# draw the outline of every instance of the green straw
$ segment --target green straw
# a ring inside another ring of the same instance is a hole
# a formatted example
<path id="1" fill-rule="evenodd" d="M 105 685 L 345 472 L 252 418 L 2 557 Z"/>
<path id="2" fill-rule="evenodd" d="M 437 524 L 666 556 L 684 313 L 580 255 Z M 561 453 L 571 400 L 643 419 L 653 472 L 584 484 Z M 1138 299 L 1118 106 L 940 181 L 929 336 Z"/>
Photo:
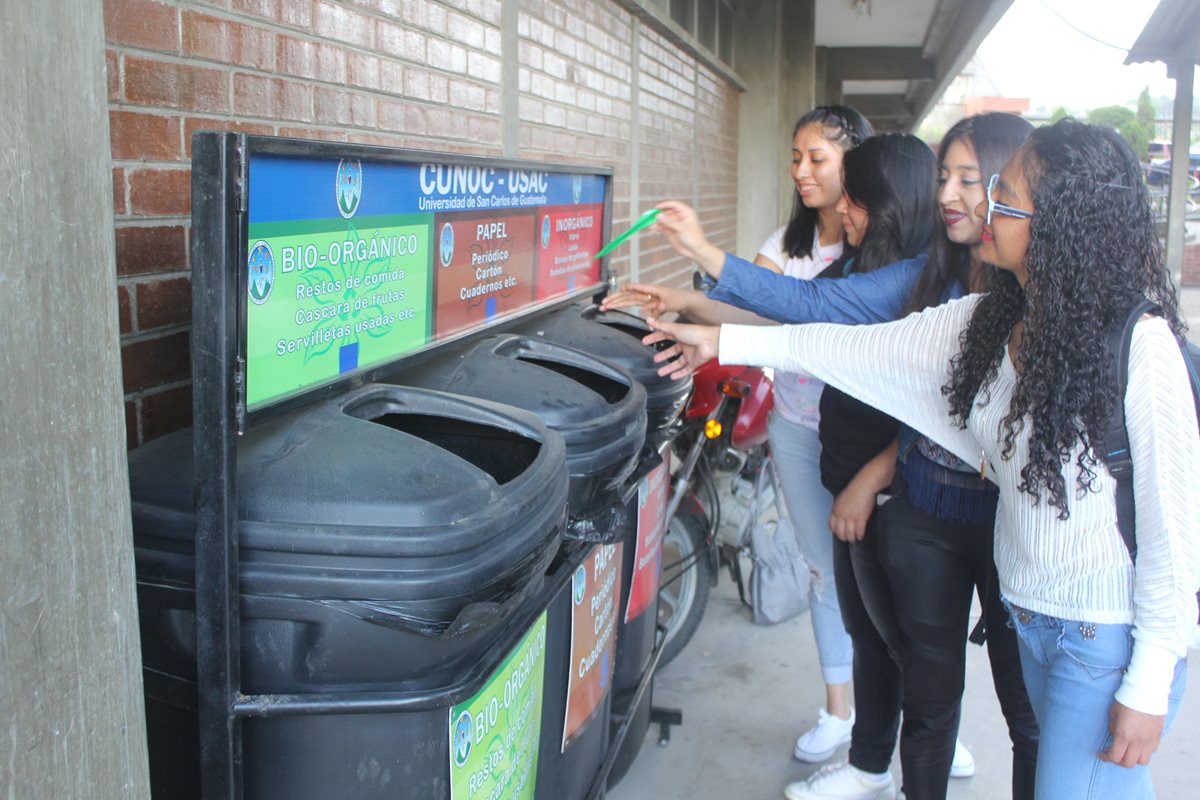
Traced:
<path id="1" fill-rule="evenodd" d="M 651 208 L 642 214 L 633 224 L 630 228 L 605 246 L 593 257 L 593 261 L 604 256 L 623 243 L 634 234 L 653 223 L 655 219 L 661 210 L 660 208 Z"/>

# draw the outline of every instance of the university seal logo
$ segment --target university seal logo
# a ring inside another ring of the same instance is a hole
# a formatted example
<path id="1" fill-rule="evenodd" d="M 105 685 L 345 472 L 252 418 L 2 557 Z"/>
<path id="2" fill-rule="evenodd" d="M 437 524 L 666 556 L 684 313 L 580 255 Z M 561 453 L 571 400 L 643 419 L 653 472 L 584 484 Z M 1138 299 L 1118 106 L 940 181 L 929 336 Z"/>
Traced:
<path id="1" fill-rule="evenodd" d="M 361 161 L 357 160 L 341 160 L 338 165 L 335 190 L 338 209 L 341 216 L 348 219 L 353 217 L 359 205 L 362 193 L 363 173 Z"/>
<path id="2" fill-rule="evenodd" d="M 453 740 L 453 754 L 455 765 L 461 768 L 466 764 L 472 748 L 473 738 L 473 721 L 469 711 L 463 711 L 459 716 L 454 725 Z"/>
<path id="3" fill-rule="evenodd" d="M 439 238 L 439 258 L 442 268 L 450 267 L 449 266 L 454 254 L 455 241 L 454 230 L 450 223 L 445 223 L 441 230 Z"/>
<path id="4" fill-rule="evenodd" d="M 248 259 L 248 293 L 252 302 L 257 305 L 263 305 L 270 296 L 275 280 L 275 268 L 273 254 L 268 244 L 260 240 L 255 243 L 250 251 Z"/>
<path id="5" fill-rule="evenodd" d="M 575 175 L 572 184 L 572 195 L 573 201 L 576 205 L 580 202 L 582 194 L 582 189 L 583 175 Z"/>
<path id="6" fill-rule="evenodd" d="M 580 566 L 574 576 L 574 601 L 575 605 L 579 605 L 584 601 L 587 585 L 587 571 L 585 567 Z"/>
<path id="7" fill-rule="evenodd" d="M 551 222 L 549 216 L 547 215 L 543 217 L 540 236 L 543 250 L 549 246 L 551 233 Z"/>

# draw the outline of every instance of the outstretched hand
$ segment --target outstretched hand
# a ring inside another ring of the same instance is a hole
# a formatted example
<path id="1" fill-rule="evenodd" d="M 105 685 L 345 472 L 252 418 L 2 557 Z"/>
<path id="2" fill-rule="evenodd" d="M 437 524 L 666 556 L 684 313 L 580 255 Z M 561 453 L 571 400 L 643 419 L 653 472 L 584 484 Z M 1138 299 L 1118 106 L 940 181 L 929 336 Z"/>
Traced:
<path id="1" fill-rule="evenodd" d="M 686 377 L 694 372 L 700 365 L 717 357 L 719 346 L 720 326 L 710 326 L 663 322 L 656 318 L 649 318 L 647 322 L 653 331 L 641 340 L 649 345 L 665 342 L 671 345 L 654 355 L 654 362 L 664 365 L 657 370 L 659 375 L 676 379 Z"/>
<path id="2" fill-rule="evenodd" d="M 650 284 L 629 283 L 606 297 L 601 303 L 600 310 L 605 311 L 636 306 L 641 306 L 647 316 L 659 317 L 667 313 L 683 313 L 686 306 L 686 290 Z"/>
<path id="3" fill-rule="evenodd" d="M 715 278 L 719 278 L 724 261 L 724 252 L 708 241 L 699 222 L 696 212 L 687 204 L 677 201 L 666 201 L 656 206 L 661 209 L 651 230 L 664 233 L 674 249 L 679 255 L 692 260 L 705 272 Z"/>

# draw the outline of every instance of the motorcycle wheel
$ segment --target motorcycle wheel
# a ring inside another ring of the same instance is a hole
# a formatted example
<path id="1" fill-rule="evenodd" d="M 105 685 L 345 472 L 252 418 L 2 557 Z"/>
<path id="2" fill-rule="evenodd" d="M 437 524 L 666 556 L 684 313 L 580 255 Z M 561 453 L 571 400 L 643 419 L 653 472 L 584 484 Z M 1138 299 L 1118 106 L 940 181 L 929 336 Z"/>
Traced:
<path id="1" fill-rule="evenodd" d="M 663 571 L 658 601 L 658 623 L 666 627 L 666 638 L 659 666 L 664 666 L 677 656 L 692 638 L 704 614 L 711 586 L 707 553 L 707 527 L 702 517 L 677 514 L 670 522 L 663 540 Z"/>

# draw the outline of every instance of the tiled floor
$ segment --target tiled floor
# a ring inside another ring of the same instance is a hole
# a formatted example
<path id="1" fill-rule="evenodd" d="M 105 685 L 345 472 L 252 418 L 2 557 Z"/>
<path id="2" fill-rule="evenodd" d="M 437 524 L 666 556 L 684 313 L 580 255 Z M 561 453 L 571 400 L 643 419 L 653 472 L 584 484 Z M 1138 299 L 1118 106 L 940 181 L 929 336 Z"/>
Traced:
<path id="1" fill-rule="evenodd" d="M 655 679 L 655 704 L 683 709 L 684 725 L 673 729 L 668 747 L 657 746 L 657 730 L 652 728 L 631 771 L 608 795 L 609 800 L 777 800 L 785 783 L 806 777 L 818 768 L 791 759 L 795 736 L 814 721 L 823 696 L 808 615 L 775 627 L 755 627 L 742 607 L 725 572 L 713 593 L 704 621 L 689 647 Z M 1009 797 L 1010 752 L 1007 734 L 992 690 L 989 664 L 982 648 L 970 646 L 961 738 L 971 749 L 979 766 L 973 778 L 952 780 L 948 800 L 1000 800 Z M 1153 771 L 1159 799 L 1200 798 L 1196 766 L 1200 759 L 1200 657 L 1193 655 L 1187 695 L 1174 727 L 1155 756 Z M 845 758 L 845 746 L 833 758 Z M 899 780 L 898 759 L 892 767 Z"/>

